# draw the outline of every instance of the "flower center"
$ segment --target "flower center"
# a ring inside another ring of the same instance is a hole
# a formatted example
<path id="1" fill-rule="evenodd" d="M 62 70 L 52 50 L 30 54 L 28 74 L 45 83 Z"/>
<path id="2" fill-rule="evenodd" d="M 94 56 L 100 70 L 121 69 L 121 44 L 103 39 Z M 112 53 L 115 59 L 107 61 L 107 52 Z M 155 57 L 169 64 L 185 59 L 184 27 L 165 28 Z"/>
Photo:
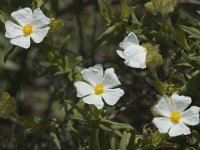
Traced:
<path id="1" fill-rule="evenodd" d="M 100 94 L 104 93 L 104 89 L 103 85 L 99 84 L 97 84 L 94 89 L 96 95 L 102 95 Z"/>
<path id="2" fill-rule="evenodd" d="M 25 36 L 29 36 L 33 31 L 32 26 L 29 24 L 25 25 L 23 28 L 23 32 Z"/>
<path id="3" fill-rule="evenodd" d="M 179 123 L 179 122 L 181 118 L 181 114 L 178 112 L 172 112 L 170 116 L 170 120 L 174 123 L 176 124 Z"/>

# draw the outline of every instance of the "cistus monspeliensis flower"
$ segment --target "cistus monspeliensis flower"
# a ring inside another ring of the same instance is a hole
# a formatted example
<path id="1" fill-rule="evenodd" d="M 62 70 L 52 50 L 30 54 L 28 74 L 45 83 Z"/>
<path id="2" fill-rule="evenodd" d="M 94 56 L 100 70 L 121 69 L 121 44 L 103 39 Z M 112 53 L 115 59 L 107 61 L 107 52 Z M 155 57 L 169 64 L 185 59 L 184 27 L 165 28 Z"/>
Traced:
<path id="1" fill-rule="evenodd" d="M 135 68 L 139 68 L 142 69 L 146 68 L 146 63 L 147 51 L 143 46 L 139 45 L 139 42 L 137 36 L 132 32 L 130 32 L 126 38 L 121 42 L 120 42 L 119 46 L 124 50 L 118 50 L 116 51 L 119 56 L 124 59 L 125 59 L 124 64 L 125 62 L 125 65 Z"/>
<path id="2" fill-rule="evenodd" d="M 186 96 L 180 96 L 176 94 L 174 94 L 170 97 L 163 95 L 161 99 L 153 108 L 153 112 L 162 117 L 155 117 L 153 120 L 153 122 L 158 129 L 160 133 L 168 133 L 170 137 L 173 137 L 181 135 L 187 135 L 191 133 L 190 129 L 188 126 L 188 125 L 193 126 L 199 124 L 199 116 L 200 108 L 196 106 L 193 106 L 186 110 L 186 109 L 191 103 L 191 98 Z"/>
<path id="3" fill-rule="evenodd" d="M 24 8 L 17 11 L 11 13 L 11 16 L 16 20 L 18 24 L 16 24 L 10 21 L 6 21 L 5 24 L 6 31 L 5 35 L 6 37 L 11 39 L 10 42 L 11 44 L 16 45 L 23 48 L 28 49 L 30 46 L 30 39 L 31 39 L 36 43 L 41 43 L 51 27 L 46 26 L 49 25 L 50 21 L 50 19 L 46 17 L 43 13 L 40 8 L 35 9 L 32 13 L 32 10 L 29 8 Z"/>
<path id="4" fill-rule="evenodd" d="M 99 109 L 101 109 L 104 105 L 103 99 L 108 105 L 114 105 L 119 100 L 122 95 L 123 97 L 124 92 L 123 90 L 119 88 L 114 88 L 117 86 L 121 84 L 116 75 L 113 68 L 106 69 L 104 73 L 102 65 L 99 64 L 92 67 L 90 67 L 87 69 L 83 69 L 81 72 L 83 78 L 86 82 L 81 81 L 75 82 L 75 86 L 77 91 L 77 97 L 83 97 L 83 101 L 88 104 L 92 104 L 96 106 Z"/>

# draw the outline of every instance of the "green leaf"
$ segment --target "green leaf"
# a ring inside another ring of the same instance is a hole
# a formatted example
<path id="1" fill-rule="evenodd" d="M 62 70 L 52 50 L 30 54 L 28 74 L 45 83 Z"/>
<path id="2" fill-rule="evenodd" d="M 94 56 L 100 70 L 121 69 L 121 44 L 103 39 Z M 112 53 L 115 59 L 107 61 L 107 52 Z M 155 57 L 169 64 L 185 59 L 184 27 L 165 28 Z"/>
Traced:
<path id="1" fill-rule="evenodd" d="M 114 133 L 120 137 L 122 137 L 123 136 L 121 132 L 118 130 L 114 130 Z"/>
<path id="2" fill-rule="evenodd" d="M 90 149 L 95 150 L 102 150 L 100 149 L 99 140 L 99 129 L 98 128 L 94 128 L 92 131 L 92 134 L 90 140 Z"/>
<path id="3" fill-rule="evenodd" d="M 114 130 L 102 124 L 99 125 L 99 126 L 102 130 L 107 131 L 111 131 Z"/>
<path id="4" fill-rule="evenodd" d="M 5 20 L 4 16 L 0 13 L 0 21 L 4 24 L 6 20 Z"/>
<path id="5" fill-rule="evenodd" d="M 182 52 L 182 55 L 185 60 L 195 68 L 197 69 L 195 70 L 199 70 L 200 68 L 200 56 L 196 55 L 197 54 L 193 54 L 187 55 L 186 53 Z"/>
<path id="6" fill-rule="evenodd" d="M 45 3 L 44 0 L 34 0 L 32 4 L 33 8 L 39 8 Z"/>
<path id="7" fill-rule="evenodd" d="M 185 35 L 183 31 L 179 29 L 176 29 L 175 34 L 174 32 L 173 38 L 179 46 L 183 47 L 184 49 L 189 50 L 190 48 L 187 42 Z"/>
<path id="8" fill-rule="evenodd" d="M 131 133 L 126 131 L 124 131 L 123 134 L 120 144 L 120 150 L 127 150 L 128 145 L 130 141 Z"/>
<path id="9" fill-rule="evenodd" d="M 115 18 L 114 12 L 112 8 L 112 0 L 98 0 L 98 2 L 101 14 L 106 20 L 108 23 L 108 24 L 112 24 L 110 23 L 114 22 Z"/>
<path id="10" fill-rule="evenodd" d="M 47 62 L 39 62 L 40 65 L 44 67 L 50 67 L 51 65 L 51 63 Z"/>
<path id="11" fill-rule="evenodd" d="M 73 132 L 77 134 L 78 136 L 78 132 L 73 126 L 73 125 L 72 121 L 68 121 L 67 125 L 67 129 L 69 132 Z"/>
<path id="12" fill-rule="evenodd" d="M 199 29 L 197 29 L 193 27 L 189 27 L 182 25 L 181 24 L 180 28 L 191 36 L 188 37 L 192 38 L 196 38 L 194 39 L 200 40 L 200 33 Z"/>
<path id="13" fill-rule="evenodd" d="M 8 118 L 16 112 L 16 101 L 11 97 L 9 93 L 5 92 L 0 96 L 0 116 L 4 118 Z"/>
<path id="14" fill-rule="evenodd" d="M 186 87 L 184 93 L 185 94 L 189 95 L 193 95 L 193 98 L 196 99 L 200 99 L 200 83 L 199 85 L 200 81 L 200 74 L 197 70 L 198 73 L 194 74 L 192 74 L 192 78 L 190 79 L 186 85 Z"/>
<path id="15" fill-rule="evenodd" d="M 163 134 L 156 132 L 154 134 L 153 132 L 151 136 L 152 140 L 152 145 L 153 143 L 154 147 L 158 148 L 158 146 L 159 146 L 169 137 L 165 134 Z"/>
<path id="16" fill-rule="evenodd" d="M 132 24 L 135 25 L 140 25 L 140 22 L 136 16 L 134 12 L 132 14 Z"/>
<path id="17" fill-rule="evenodd" d="M 0 21 L 4 24 L 7 19 L 8 21 L 8 18 L 7 13 L 1 10 L 0 11 Z"/>
<path id="18" fill-rule="evenodd" d="M 128 124 L 115 122 L 108 120 L 104 118 L 103 118 L 99 121 L 102 121 L 100 122 L 106 126 L 110 126 L 109 127 L 115 130 L 118 129 L 124 129 L 133 130 L 133 127 L 132 126 Z"/>
<path id="19" fill-rule="evenodd" d="M 127 3 L 127 0 L 120 0 L 121 12 L 121 19 L 128 19 L 128 17 L 132 14 L 133 10 L 133 7 L 129 7 Z"/>
<path id="20" fill-rule="evenodd" d="M 53 139 L 54 142 L 58 150 L 61 150 L 61 146 L 58 138 L 56 134 L 52 132 L 50 134 Z"/>
<path id="21" fill-rule="evenodd" d="M 111 142 L 111 150 L 116 150 L 115 143 L 115 139 L 116 138 L 112 137 Z"/>
<path id="22" fill-rule="evenodd" d="M 113 36 L 113 34 L 115 31 L 120 32 L 123 25 L 122 23 L 118 22 L 113 25 L 109 27 L 98 37 L 93 46 L 91 51 L 95 51 L 97 48 L 97 47 L 101 45 L 103 41 L 104 42 L 107 38 L 108 39 Z"/>
<path id="23" fill-rule="evenodd" d="M 65 38 L 61 48 L 62 50 L 66 50 L 69 44 L 70 40 L 70 35 L 66 35 L 68 36 Z"/>

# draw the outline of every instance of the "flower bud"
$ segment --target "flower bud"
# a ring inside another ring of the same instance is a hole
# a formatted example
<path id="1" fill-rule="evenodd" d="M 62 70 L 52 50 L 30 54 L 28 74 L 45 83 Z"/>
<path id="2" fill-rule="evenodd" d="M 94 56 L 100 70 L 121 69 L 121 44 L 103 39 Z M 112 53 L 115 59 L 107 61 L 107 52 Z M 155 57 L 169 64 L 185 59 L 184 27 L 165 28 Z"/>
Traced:
<path id="1" fill-rule="evenodd" d="M 60 19 L 56 20 L 55 18 L 51 18 L 50 25 L 51 32 L 61 32 L 61 31 L 63 28 L 64 24 L 62 20 Z"/>
<path id="2" fill-rule="evenodd" d="M 159 45 L 153 45 L 149 43 L 146 43 L 141 46 L 145 47 L 148 51 L 147 55 L 147 59 L 146 62 L 149 68 L 154 69 L 160 66 L 161 64 L 162 66 L 163 61 L 162 57 L 159 53 Z"/>

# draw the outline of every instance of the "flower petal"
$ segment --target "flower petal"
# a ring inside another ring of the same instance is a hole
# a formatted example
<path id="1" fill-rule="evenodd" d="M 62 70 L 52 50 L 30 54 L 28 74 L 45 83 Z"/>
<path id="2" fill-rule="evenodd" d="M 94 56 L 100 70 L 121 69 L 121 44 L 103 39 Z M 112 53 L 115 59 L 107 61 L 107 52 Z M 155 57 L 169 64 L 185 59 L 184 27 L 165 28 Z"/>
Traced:
<path id="1" fill-rule="evenodd" d="M 113 68 L 108 68 L 110 69 L 106 69 L 101 83 L 103 84 L 105 88 L 113 88 L 121 84 L 119 80 L 118 79 L 118 78 L 115 73 Z"/>
<path id="2" fill-rule="evenodd" d="M 192 107 L 185 111 L 181 114 L 182 118 L 181 119 L 182 122 L 188 125 L 195 125 L 199 124 L 199 116 L 200 108 L 196 106 L 192 106 Z"/>
<path id="3" fill-rule="evenodd" d="M 8 38 L 14 38 L 20 36 L 24 35 L 23 34 L 23 33 L 22 29 L 23 31 L 22 27 L 12 22 L 8 21 L 6 21 L 5 24 L 6 31 L 5 36 Z"/>
<path id="4" fill-rule="evenodd" d="M 174 111 L 177 111 L 182 112 L 190 105 L 192 100 L 191 99 L 190 97 L 186 96 L 180 96 L 176 94 L 174 94 L 171 96 L 172 100 L 172 106 Z"/>
<path id="5" fill-rule="evenodd" d="M 83 98 L 83 101 L 88 104 L 93 104 L 99 109 L 101 109 L 104 105 L 104 104 L 102 100 L 101 96 L 96 95 L 92 94 L 92 95 L 87 96 Z"/>
<path id="6" fill-rule="evenodd" d="M 172 137 L 178 136 L 181 135 L 186 135 L 191 134 L 191 132 L 189 128 L 187 126 L 180 122 L 181 123 L 175 124 L 173 125 L 169 131 L 169 136 Z"/>
<path id="7" fill-rule="evenodd" d="M 155 118 L 154 118 L 152 122 L 153 122 L 158 129 L 160 133 L 167 133 L 173 124 L 170 120 L 169 118 L 161 117 L 157 117 Z"/>
<path id="8" fill-rule="evenodd" d="M 81 97 L 86 96 L 90 94 L 93 94 L 94 92 L 93 87 L 90 85 L 84 82 L 80 81 L 77 82 L 76 81 L 74 85 L 77 91 L 77 97 Z"/>
<path id="9" fill-rule="evenodd" d="M 27 24 L 31 24 L 32 16 L 32 10 L 29 8 L 23 8 L 25 9 L 21 9 L 12 13 L 11 12 L 11 16 L 22 26 L 25 26 Z"/>
<path id="10" fill-rule="evenodd" d="M 157 114 L 167 117 L 169 117 L 172 111 L 171 105 L 169 99 L 167 95 L 164 95 L 160 98 L 162 99 L 158 102 L 159 103 L 155 105 L 152 110 L 154 112 Z"/>
<path id="11" fill-rule="evenodd" d="M 99 83 L 101 83 L 101 81 L 103 77 L 103 68 L 101 64 L 98 64 L 92 67 L 87 68 L 89 69 L 83 69 L 81 72 L 82 75 L 84 79 L 90 83 L 90 84 L 94 86 Z"/>
<path id="12" fill-rule="evenodd" d="M 130 46 L 135 45 L 139 45 L 139 42 L 137 36 L 132 32 L 130 32 L 125 38 L 122 43 L 121 41 L 119 45 L 122 49 L 125 49 L 129 47 Z"/>
<path id="13" fill-rule="evenodd" d="M 44 38 L 47 34 L 50 28 L 48 27 L 46 27 L 42 29 L 34 29 L 34 31 L 31 35 L 31 37 L 35 43 L 41 43 L 42 42 Z"/>
<path id="14" fill-rule="evenodd" d="M 11 44 L 16 45 L 23 48 L 28 49 L 30 46 L 30 36 L 21 36 L 11 39 L 10 43 L 11 41 Z"/>
<path id="15" fill-rule="evenodd" d="M 124 91 L 122 89 L 118 88 L 114 89 L 106 89 L 105 93 L 103 94 L 102 95 L 102 96 L 104 100 L 108 105 L 112 105 L 116 104 L 116 103 L 120 98 L 120 97 L 124 95 Z"/>
<path id="16" fill-rule="evenodd" d="M 40 28 L 45 26 L 49 24 L 50 23 L 50 19 L 44 15 L 40 8 L 38 8 L 34 10 L 33 13 L 33 17 L 32 24 L 34 27 L 35 28 Z"/>
<path id="17" fill-rule="evenodd" d="M 133 45 L 124 50 L 125 62 L 125 64 L 131 67 L 135 68 L 139 68 L 143 69 L 146 68 L 146 61 L 147 51 L 141 46 L 135 45 Z"/>
<path id="18" fill-rule="evenodd" d="M 124 56 L 124 51 L 120 50 L 116 50 L 117 54 L 122 58 L 126 58 Z"/>

